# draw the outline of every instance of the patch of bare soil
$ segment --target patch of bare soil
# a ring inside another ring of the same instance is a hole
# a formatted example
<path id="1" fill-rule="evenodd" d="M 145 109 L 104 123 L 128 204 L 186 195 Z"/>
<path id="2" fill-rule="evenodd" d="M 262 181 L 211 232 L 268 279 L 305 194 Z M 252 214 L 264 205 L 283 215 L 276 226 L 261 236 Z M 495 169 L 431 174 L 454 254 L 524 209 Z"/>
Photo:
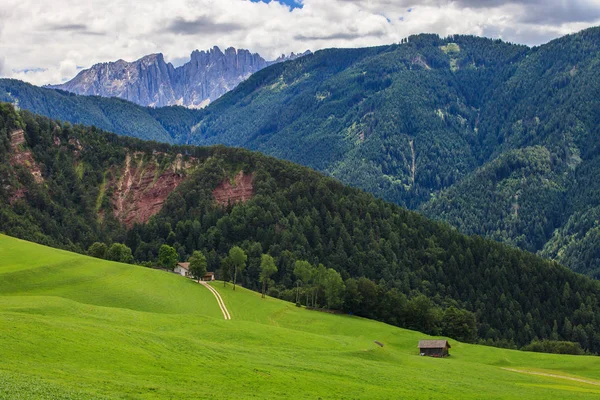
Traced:
<path id="1" fill-rule="evenodd" d="M 233 181 L 226 179 L 213 190 L 213 196 L 218 203 L 225 206 L 229 204 L 233 204 L 239 202 L 245 202 L 251 199 L 254 195 L 254 189 L 253 184 L 254 174 L 245 174 L 241 170 L 235 177 Z"/>
<path id="2" fill-rule="evenodd" d="M 113 208 L 115 216 L 129 228 L 136 223 L 144 223 L 159 212 L 170 193 L 178 187 L 185 177 L 180 168 L 192 168 L 193 162 L 183 163 L 179 155 L 173 165 L 162 172 L 158 171 L 158 167 L 154 160 L 145 163 L 135 160 L 142 154 L 127 155 L 125 165 L 121 172 L 119 181 L 111 183 L 116 189 L 113 199 Z"/>
<path id="3" fill-rule="evenodd" d="M 39 184 L 44 181 L 42 176 L 41 169 L 34 159 L 31 151 L 24 148 L 26 143 L 25 138 L 25 134 L 23 130 L 19 129 L 11 133 L 11 155 L 9 163 L 13 166 L 21 166 L 27 169 L 33 177 L 35 182 Z M 26 190 L 21 188 L 16 190 L 13 194 L 10 200 L 11 203 L 19 199 L 24 197 Z"/>

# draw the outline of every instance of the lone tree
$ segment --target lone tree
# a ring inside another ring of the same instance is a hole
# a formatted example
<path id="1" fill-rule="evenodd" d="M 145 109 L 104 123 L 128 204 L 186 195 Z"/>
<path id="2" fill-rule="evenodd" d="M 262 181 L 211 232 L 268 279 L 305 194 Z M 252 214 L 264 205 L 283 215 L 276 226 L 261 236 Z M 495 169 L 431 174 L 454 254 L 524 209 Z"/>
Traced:
<path id="1" fill-rule="evenodd" d="M 263 254 L 261 257 L 260 272 L 259 279 L 262 284 L 262 298 L 264 298 L 268 281 L 269 281 L 271 276 L 278 270 L 273 257 L 268 254 Z"/>
<path id="2" fill-rule="evenodd" d="M 205 255 L 200 251 L 194 251 L 192 255 L 189 259 L 189 270 L 193 277 L 197 279 L 199 283 L 201 278 L 202 279 L 207 272 L 207 261 Z"/>
<path id="3" fill-rule="evenodd" d="M 89 247 L 88 251 L 88 255 L 92 257 L 103 259 L 106 258 L 106 254 L 108 250 L 107 244 L 99 242 L 95 242 Z"/>
<path id="4" fill-rule="evenodd" d="M 243 272 L 246 266 L 247 256 L 245 252 L 239 246 L 235 246 L 229 250 L 229 258 L 232 264 L 234 269 L 233 280 L 234 287 L 233 288 L 235 291 L 236 285 L 237 271 Z"/>
<path id="5" fill-rule="evenodd" d="M 168 245 L 162 245 L 159 250 L 158 260 L 160 265 L 168 269 L 174 269 L 178 261 L 178 254 L 176 250 L 172 247 Z"/>

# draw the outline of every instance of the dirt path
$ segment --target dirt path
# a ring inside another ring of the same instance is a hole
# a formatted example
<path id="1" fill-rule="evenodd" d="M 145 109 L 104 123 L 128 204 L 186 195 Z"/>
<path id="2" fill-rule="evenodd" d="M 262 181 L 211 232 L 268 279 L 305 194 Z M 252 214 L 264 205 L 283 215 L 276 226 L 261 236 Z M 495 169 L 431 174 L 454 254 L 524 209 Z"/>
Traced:
<path id="1" fill-rule="evenodd" d="M 587 380 L 585 379 L 572 377 L 553 374 L 541 372 L 533 371 L 522 370 L 507 368 L 501 368 L 508 371 L 521 373 L 526 374 L 542 376 L 561 379 L 567 380 L 600 386 L 600 382 L 596 381 Z"/>
<path id="2" fill-rule="evenodd" d="M 231 320 L 231 317 L 226 307 L 222 298 L 218 292 L 207 283 L 203 281 L 198 282 L 207 288 L 207 289 L 211 291 L 217 300 L 217 301 L 225 320 Z"/>

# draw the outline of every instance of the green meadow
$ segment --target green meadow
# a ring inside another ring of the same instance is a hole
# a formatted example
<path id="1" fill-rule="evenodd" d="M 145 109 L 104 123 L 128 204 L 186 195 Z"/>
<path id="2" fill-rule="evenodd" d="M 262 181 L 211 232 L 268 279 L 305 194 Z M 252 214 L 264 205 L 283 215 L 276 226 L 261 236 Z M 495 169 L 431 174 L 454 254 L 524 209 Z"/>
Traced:
<path id="1" fill-rule="evenodd" d="M 357 399 L 368 398 L 391 399 L 557 399 L 600 398 L 600 357 L 568 356 L 531 353 L 464 344 L 451 340 L 451 357 L 444 359 L 420 357 L 416 347 L 418 340 L 428 337 L 423 334 L 356 317 L 309 311 L 273 298 L 262 299 L 260 294 L 218 282 L 211 284 L 221 295 L 232 317 L 229 321 L 224 320 L 215 298 L 208 289 L 186 278 L 147 268 L 104 261 L 49 248 L 0 235 L 0 399 L 169 399 L 234 398 Z M 375 344 L 374 339 L 383 342 L 384 348 Z"/>

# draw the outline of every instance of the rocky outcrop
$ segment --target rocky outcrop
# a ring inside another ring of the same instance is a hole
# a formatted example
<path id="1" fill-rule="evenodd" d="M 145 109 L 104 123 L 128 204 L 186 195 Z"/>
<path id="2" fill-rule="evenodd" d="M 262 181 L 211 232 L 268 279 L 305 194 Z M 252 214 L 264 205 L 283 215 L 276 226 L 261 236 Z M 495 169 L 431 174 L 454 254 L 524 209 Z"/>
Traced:
<path id="1" fill-rule="evenodd" d="M 145 158 L 143 153 L 133 153 L 126 156 L 125 165 L 118 172 L 118 178 L 109 183 L 114 193 L 112 200 L 114 215 L 129 228 L 136 223 L 144 223 L 160 211 L 169 194 L 178 187 L 185 178 L 186 174 L 197 165 L 196 159 L 191 159 L 184 162 L 182 156 L 178 155 L 167 168 L 160 170 L 155 155 L 149 160 Z"/>
<path id="2" fill-rule="evenodd" d="M 180 105 L 192 108 L 202 108 L 232 89 L 252 74 L 274 63 L 295 59 L 310 52 L 299 54 L 283 55 L 274 61 L 268 62 L 259 55 L 243 49 L 227 48 L 224 53 L 216 46 L 207 51 L 193 51 L 189 62 L 176 68 L 170 63 L 166 63 L 162 54 L 152 54 L 133 62 L 120 61 L 97 64 L 86 70 L 82 71 L 72 80 L 60 85 L 52 85 L 48 87 L 85 95 L 96 95 L 106 97 L 118 97 L 144 106 L 159 107 L 173 105 Z"/>
<path id="3" fill-rule="evenodd" d="M 253 179 L 254 177 L 253 173 L 245 174 L 241 171 L 234 177 L 233 182 L 229 179 L 226 179 L 213 190 L 213 196 L 218 203 L 225 206 L 231 204 L 249 201 L 254 195 Z"/>
<path id="4" fill-rule="evenodd" d="M 11 133 L 11 152 L 10 163 L 14 166 L 19 165 L 27 169 L 31 174 L 35 182 L 39 184 L 43 182 L 43 179 L 40 167 L 34 159 L 31 151 L 25 148 L 26 143 L 23 129 L 19 129 Z"/>

